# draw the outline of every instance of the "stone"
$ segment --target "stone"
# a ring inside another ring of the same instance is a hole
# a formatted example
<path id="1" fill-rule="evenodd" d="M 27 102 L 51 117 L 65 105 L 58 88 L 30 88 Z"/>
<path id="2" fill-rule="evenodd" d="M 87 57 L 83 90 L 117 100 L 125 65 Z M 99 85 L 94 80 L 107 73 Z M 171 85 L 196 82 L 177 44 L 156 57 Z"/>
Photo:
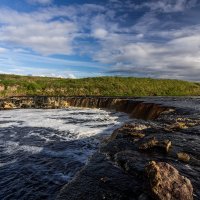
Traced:
<path id="1" fill-rule="evenodd" d="M 144 130 L 150 127 L 144 124 L 130 124 L 130 125 L 133 130 L 140 131 Z"/>
<path id="2" fill-rule="evenodd" d="M 150 127 L 144 124 L 139 123 L 135 123 L 131 124 L 132 123 L 128 124 L 124 124 L 124 126 L 122 126 L 123 130 L 126 131 L 130 131 L 128 132 L 133 131 L 141 131 L 146 129 Z"/>
<path id="3" fill-rule="evenodd" d="M 170 131 L 175 130 L 187 129 L 188 127 L 186 124 L 186 122 L 176 122 L 176 123 L 168 125 L 166 128 L 166 130 Z"/>
<path id="4" fill-rule="evenodd" d="M 165 150 L 165 152 L 168 152 L 172 145 L 172 142 L 169 140 L 163 140 L 165 141 L 159 142 L 158 148 L 159 147 Z"/>
<path id="5" fill-rule="evenodd" d="M 181 152 L 177 153 L 177 155 L 178 159 L 185 162 L 189 162 L 190 161 L 190 157 L 187 153 Z"/>
<path id="6" fill-rule="evenodd" d="M 167 153 L 171 147 L 172 145 L 171 141 L 169 140 L 158 141 L 154 136 L 153 138 L 144 143 L 139 146 L 139 149 L 144 150 L 155 148 L 160 149 Z"/>
<path id="7" fill-rule="evenodd" d="M 185 177 L 180 175 L 177 169 L 167 163 L 163 162 L 158 162 L 152 161 L 147 165 L 146 169 L 146 173 L 150 192 L 153 198 L 157 200 L 192 200 L 193 198 L 193 187 L 189 179 Z"/>
<path id="8" fill-rule="evenodd" d="M 11 109 L 15 108 L 15 105 L 13 103 L 9 102 L 3 102 L 2 107 L 4 109 Z"/>
<path id="9" fill-rule="evenodd" d="M 141 138 L 145 137 L 145 134 L 143 133 L 131 133 L 130 135 L 136 138 Z"/>
<path id="10" fill-rule="evenodd" d="M 158 145 L 159 141 L 154 137 L 153 138 L 144 143 L 140 145 L 139 149 L 144 150 L 152 148 Z"/>
<path id="11" fill-rule="evenodd" d="M 110 179 L 107 177 L 102 177 L 100 180 L 105 183 L 109 181 Z"/>
<path id="12" fill-rule="evenodd" d="M 130 151 L 122 151 L 115 154 L 114 159 L 115 163 L 119 166 L 123 168 L 126 172 L 136 177 L 143 176 L 145 166 L 146 166 L 149 160 L 148 159 L 146 156 L 136 151 L 132 151 L 128 150 Z"/>
<path id="13" fill-rule="evenodd" d="M 61 107 L 64 108 L 68 108 L 69 107 L 69 103 L 67 101 L 63 101 L 62 103 L 61 101 Z"/>
<path id="14" fill-rule="evenodd" d="M 146 136 L 145 135 L 145 134 L 141 131 L 147 128 L 147 126 L 142 124 L 126 124 L 124 125 L 118 129 L 114 131 L 110 138 L 110 140 L 112 140 L 122 138 L 128 138 L 133 139 L 131 138 L 136 139 L 134 138 L 140 139 Z"/>
<path id="15" fill-rule="evenodd" d="M 177 122 L 177 127 L 180 129 L 187 129 L 188 127 L 185 122 Z"/>

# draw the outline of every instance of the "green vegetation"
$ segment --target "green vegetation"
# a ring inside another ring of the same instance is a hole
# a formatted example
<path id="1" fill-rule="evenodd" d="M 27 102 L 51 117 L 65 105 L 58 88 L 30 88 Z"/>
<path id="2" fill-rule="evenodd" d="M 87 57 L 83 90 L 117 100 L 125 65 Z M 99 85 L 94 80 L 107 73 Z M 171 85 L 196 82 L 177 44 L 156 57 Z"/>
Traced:
<path id="1" fill-rule="evenodd" d="M 128 77 L 124 78 L 120 77 L 98 77 L 94 78 L 72 79 L 53 78 L 45 77 L 20 76 L 14 75 L 8 75 L 0 74 L 0 96 L 3 97 L 7 96 L 30 95 L 48 95 L 57 96 L 88 95 L 113 96 L 191 96 L 200 96 L 200 83 L 189 82 L 185 81 L 175 80 L 149 79 L 151 78 L 138 78 Z"/>

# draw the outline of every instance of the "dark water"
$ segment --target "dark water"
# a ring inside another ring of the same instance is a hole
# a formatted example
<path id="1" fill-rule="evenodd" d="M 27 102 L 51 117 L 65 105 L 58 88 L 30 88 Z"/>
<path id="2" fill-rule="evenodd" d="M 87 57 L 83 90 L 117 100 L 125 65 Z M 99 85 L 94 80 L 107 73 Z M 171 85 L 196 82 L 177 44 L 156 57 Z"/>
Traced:
<path id="1" fill-rule="evenodd" d="M 69 182 L 80 169 L 84 166 L 88 159 L 98 148 L 99 140 L 105 135 L 109 134 L 123 122 L 129 120 L 126 116 L 101 110 L 79 109 L 69 109 L 65 110 L 24 110 L 0 111 L 0 199 L 7 200 L 24 199 L 28 200 L 35 199 L 54 199 L 63 185 Z"/>

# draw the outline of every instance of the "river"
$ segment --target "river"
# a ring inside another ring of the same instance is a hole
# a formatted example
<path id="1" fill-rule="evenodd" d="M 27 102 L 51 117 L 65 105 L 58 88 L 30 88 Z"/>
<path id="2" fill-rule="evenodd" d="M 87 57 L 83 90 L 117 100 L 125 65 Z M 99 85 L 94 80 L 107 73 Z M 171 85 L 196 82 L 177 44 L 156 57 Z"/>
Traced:
<path id="1" fill-rule="evenodd" d="M 67 109 L 48 110 L 38 109 L 25 109 L 4 111 L 0 111 L 0 200 L 19 200 L 54 199 L 62 186 L 70 181 L 75 175 L 87 162 L 89 158 L 98 148 L 101 139 L 109 135 L 124 122 L 129 120 L 127 115 L 119 113 L 97 109 L 88 109 L 71 108 Z"/>

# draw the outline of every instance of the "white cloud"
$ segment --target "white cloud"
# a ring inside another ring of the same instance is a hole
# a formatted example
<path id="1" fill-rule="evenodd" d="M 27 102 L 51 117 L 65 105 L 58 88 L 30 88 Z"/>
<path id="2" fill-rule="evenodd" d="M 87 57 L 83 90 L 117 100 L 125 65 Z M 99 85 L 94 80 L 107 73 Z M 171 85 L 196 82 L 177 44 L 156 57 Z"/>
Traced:
<path id="1" fill-rule="evenodd" d="M 52 0 L 27 0 L 28 3 L 32 4 L 36 4 L 47 5 L 52 3 L 54 1 Z"/>
<path id="2" fill-rule="evenodd" d="M 68 74 L 68 77 L 72 79 L 76 79 L 76 76 L 73 74 Z"/>
<path id="3" fill-rule="evenodd" d="M 180 12 L 191 8 L 195 6 L 196 5 L 198 0 L 160 0 L 144 1 L 139 3 L 133 2 L 135 1 L 123 0 L 125 1 L 117 0 L 110 0 L 111 5 L 115 7 L 116 8 L 135 10 L 146 8 L 147 8 L 151 11 L 155 11 L 167 13 Z"/>
<path id="4" fill-rule="evenodd" d="M 7 49 L 0 47 L 0 53 L 4 53 L 8 50 Z"/>
<path id="5" fill-rule="evenodd" d="M 197 55 L 195 54 L 200 55 L 200 31 L 199 34 L 195 35 L 187 36 L 178 38 L 171 41 L 167 44 L 172 48 L 172 51 L 176 52 L 178 54 L 184 54 Z"/>
<path id="6" fill-rule="evenodd" d="M 0 22 L 7 24 L 1 27 L 0 28 L 0 42 L 7 42 L 12 44 L 16 46 L 32 49 L 32 50 L 41 54 L 47 55 L 56 54 L 65 54 L 67 55 L 73 52 L 72 46 L 72 42 L 74 38 L 74 34 L 76 31 L 76 25 L 71 22 L 66 20 L 62 21 L 56 20 L 58 21 L 50 21 L 43 19 L 39 12 L 37 13 L 29 13 L 31 14 L 24 13 L 20 13 L 12 10 L 2 9 L 0 11 Z M 34 15 L 38 15 L 35 19 Z"/>
<path id="7" fill-rule="evenodd" d="M 199 80 L 200 74 L 200 35 L 191 36 L 175 39 L 163 44 L 145 43 L 138 43 L 128 44 L 122 47 L 115 47 L 119 49 L 118 53 L 111 54 L 107 45 L 107 52 L 103 51 L 103 55 L 99 52 L 96 58 L 104 62 L 109 60 L 113 67 L 109 72 L 120 73 L 136 73 L 141 75 L 139 76 L 145 75 L 143 74 L 153 77 L 159 77 L 178 78 L 192 80 Z"/>
<path id="8" fill-rule="evenodd" d="M 48 77 L 68 78 L 72 78 L 74 79 L 77 77 L 72 73 L 78 73 L 75 71 L 67 70 L 59 71 L 55 69 L 49 69 L 43 68 L 39 67 L 41 68 L 22 67 L 19 68 L 15 67 L 8 67 L 6 72 L 0 70 L 0 73 L 12 74 L 23 75 L 35 76 Z M 28 72 L 30 73 L 27 73 Z"/>
<path id="9" fill-rule="evenodd" d="M 199 58 L 200 52 L 200 23 L 190 24 L 177 21 L 169 17 L 169 13 L 182 12 L 187 16 L 187 10 L 196 4 L 196 0 L 163 0 L 151 1 L 137 5 L 132 1 L 110 0 L 110 3 L 105 5 L 85 4 L 65 6 L 58 7 L 54 6 L 43 8 L 33 12 L 25 13 L 3 8 L 0 8 L 0 39 L 0 43 L 6 43 L 9 48 L 14 48 L 15 53 L 27 53 L 33 51 L 43 56 L 34 58 L 46 63 L 46 56 L 57 54 L 71 55 L 72 54 L 78 54 L 90 56 L 94 60 L 102 64 L 97 67 L 105 71 L 104 65 L 111 65 L 108 71 L 125 73 L 130 72 L 140 75 L 154 76 L 159 77 L 177 77 L 194 79 L 200 77 L 199 70 L 200 62 Z M 149 8 L 149 12 L 147 12 L 139 18 L 129 18 L 129 12 L 137 12 L 137 9 Z M 162 18 L 165 14 L 167 17 L 162 22 L 158 14 L 163 13 Z M 77 64 L 66 61 L 65 65 L 82 65 L 79 63 Z M 94 67 L 95 63 L 83 63 L 85 67 L 87 65 Z M 56 64 L 57 60 L 52 60 L 48 59 L 48 62 L 52 62 Z M 31 59 L 26 56 L 26 60 Z M 124 11 L 128 11 L 121 15 Z M 119 16 L 117 12 L 121 12 Z M 0 49 L 0 53 L 4 51 Z"/>
<path id="10" fill-rule="evenodd" d="M 46 55 L 59 54 L 71 55 L 75 46 L 73 43 L 77 37 L 84 37 L 84 30 L 88 28 L 88 24 L 92 18 L 93 14 L 99 12 L 105 12 L 105 7 L 93 4 L 85 4 L 83 5 L 66 6 L 58 7 L 51 7 L 28 13 L 24 12 L 18 12 L 14 10 L 2 8 L 0 6 L 0 22 L 3 26 L 0 26 L 0 42 L 3 42 L 19 48 L 28 48 L 40 54 Z"/>
<path id="11" fill-rule="evenodd" d="M 98 29 L 95 29 L 93 34 L 95 38 L 100 39 L 105 39 L 108 34 L 108 32 L 104 29 L 100 28 L 96 28 Z"/>
<path id="12" fill-rule="evenodd" d="M 76 60 L 62 59 L 49 57 L 47 56 L 33 55 L 27 52 L 22 52 L 17 50 L 19 49 L 15 49 L 11 50 L 8 50 L 0 55 L 0 59 L 1 63 L 2 64 L 6 66 L 11 66 L 15 67 L 26 66 L 27 68 L 27 64 L 30 63 L 33 65 L 40 66 L 46 66 L 50 68 L 57 67 L 58 69 L 61 68 L 65 67 L 66 68 L 68 67 L 72 68 L 81 67 L 85 68 L 84 67 L 96 69 L 104 69 L 105 71 L 106 67 L 105 66 L 98 63 L 92 62 L 80 61 Z"/>
<path id="13" fill-rule="evenodd" d="M 186 9 L 194 6 L 196 2 L 195 0 L 189 0 L 191 1 L 185 0 L 164 0 L 160 1 L 161 0 L 157 1 L 151 2 L 146 2 L 140 5 L 139 7 L 147 7 L 151 9 L 151 10 L 155 10 L 168 13 L 169 12 L 177 12 L 184 11 Z"/>

